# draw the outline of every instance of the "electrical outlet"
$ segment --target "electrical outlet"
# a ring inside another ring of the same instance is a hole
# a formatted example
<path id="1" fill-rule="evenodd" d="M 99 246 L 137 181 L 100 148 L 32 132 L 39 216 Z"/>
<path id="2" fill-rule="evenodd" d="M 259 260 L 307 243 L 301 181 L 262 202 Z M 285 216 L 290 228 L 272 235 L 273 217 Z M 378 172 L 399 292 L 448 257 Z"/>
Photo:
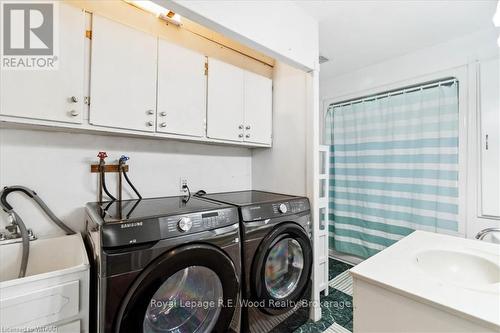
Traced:
<path id="1" fill-rule="evenodd" d="M 186 187 L 185 189 L 185 186 L 188 186 L 187 177 L 180 177 L 180 191 L 181 195 L 187 195 L 188 191 Z"/>

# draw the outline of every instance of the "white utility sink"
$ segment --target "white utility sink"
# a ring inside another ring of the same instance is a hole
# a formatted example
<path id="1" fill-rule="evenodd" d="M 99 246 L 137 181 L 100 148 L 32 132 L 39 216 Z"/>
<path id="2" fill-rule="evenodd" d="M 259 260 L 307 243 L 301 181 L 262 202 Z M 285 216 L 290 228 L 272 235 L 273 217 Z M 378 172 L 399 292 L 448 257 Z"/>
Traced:
<path id="1" fill-rule="evenodd" d="M 57 327 L 59 332 L 88 332 L 89 272 L 89 263 L 83 241 L 80 234 L 52 238 L 42 239 L 31 241 L 26 276 L 18 279 L 22 253 L 22 243 L 0 245 L 0 318 L 2 318 L 2 328 L 30 330 L 40 326 Z"/>
<path id="2" fill-rule="evenodd" d="M 500 265 L 479 256 L 473 254 L 455 251 L 439 250 L 427 250 L 417 254 L 416 259 L 418 266 L 428 274 L 441 279 L 467 287 L 478 285 L 483 285 L 494 284 L 500 282 Z"/>
<path id="3" fill-rule="evenodd" d="M 74 270 L 88 265 L 88 261 L 83 242 L 80 235 L 70 235 L 59 237 L 35 240 L 30 242 L 30 246 L 29 259 L 25 278 L 21 279 L 17 279 L 21 262 L 22 250 L 22 244 L 18 243 L 3 245 L 0 246 L 0 262 L 2 263 L 0 273 L 0 288 L 4 285 L 9 285 L 23 283 L 27 277 L 42 274 L 48 274 L 47 276 L 57 274 L 61 274 L 61 270 Z M 11 281 L 7 284 L 3 282 Z"/>

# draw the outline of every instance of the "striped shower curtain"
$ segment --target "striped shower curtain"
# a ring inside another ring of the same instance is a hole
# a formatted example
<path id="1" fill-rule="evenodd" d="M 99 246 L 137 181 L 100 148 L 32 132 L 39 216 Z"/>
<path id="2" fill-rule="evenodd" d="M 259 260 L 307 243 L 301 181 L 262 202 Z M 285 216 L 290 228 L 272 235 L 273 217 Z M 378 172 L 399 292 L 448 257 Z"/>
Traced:
<path id="1" fill-rule="evenodd" d="M 441 84 L 429 85 L 356 101 L 329 106 L 325 119 L 327 142 L 331 148 L 329 195 L 329 225 L 330 247 L 338 251 L 366 258 L 389 246 L 415 230 L 424 230 L 447 233 L 458 232 L 458 82 L 452 81 Z"/>

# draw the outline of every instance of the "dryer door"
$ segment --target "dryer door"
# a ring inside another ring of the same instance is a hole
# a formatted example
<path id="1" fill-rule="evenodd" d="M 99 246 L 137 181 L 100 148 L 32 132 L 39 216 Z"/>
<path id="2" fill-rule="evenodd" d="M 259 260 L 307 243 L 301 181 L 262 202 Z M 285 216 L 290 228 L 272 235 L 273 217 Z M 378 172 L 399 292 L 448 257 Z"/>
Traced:
<path id="1" fill-rule="evenodd" d="M 195 244 L 174 249 L 152 262 L 141 274 L 127 294 L 124 300 L 115 323 L 115 332 L 173 332 L 177 333 L 212 332 L 226 332 L 232 320 L 236 305 L 238 301 L 239 285 L 239 280 L 233 263 L 229 257 L 216 247 L 202 244 Z"/>
<path id="2" fill-rule="evenodd" d="M 284 312 L 293 307 L 303 298 L 308 287 L 311 276 L 312 258 L 312 246 L 309 237 L 303 229 L 298 225 L 294 223 L 285 223 L 279 225 L 268 234 L 261 243 L 252 265 L 253 287 L 254 299 L 264 305 L 261 309 L 270 314 L 276 314 Z"/>

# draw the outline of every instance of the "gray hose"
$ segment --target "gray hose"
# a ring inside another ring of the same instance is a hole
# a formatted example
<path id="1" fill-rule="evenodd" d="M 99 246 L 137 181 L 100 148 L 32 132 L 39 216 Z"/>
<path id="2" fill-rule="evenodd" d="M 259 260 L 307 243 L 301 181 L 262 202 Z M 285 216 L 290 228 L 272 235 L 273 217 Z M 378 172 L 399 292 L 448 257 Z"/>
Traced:
<path id="1" fill-rule="evenodd" d="M 7 213 L 14 218 L 14 223 L 19 227 L 22 240 L 22 257 L 20 269 L 18 276 L 19 279 L 25 276 L 28 262 L 29 254 L 29 235 L 26 227 L 23 221 L 19 215 L 13 210 L 12 210 Z"/>
<path id="2" fill-rule="evenodd" d="M 22 259 L 18 278 L 21 278 L 25 276 L 29 255 L 29 234 L 22 218 L 16 213 L 12 207 L 6 200 L 8 194 L 18 191 L 23 193 L 34 200 L 50 219 L 68 235 L 77 233 L 66 225 L 58 218 L 55 215 L 48 207 L 38 196 L 35 192 L 24 186 L 11 186 L 9 187 L 5 187 L 0 193 L 0 207 L 7 213 L 14 218 L 14 223 L 19 227 L 22 240 Z"/>
<path id="3" fill-rule="evenodd" d="M 76 232 L 74 231 L 66 225 L 57 217 L 55 215 L 48 207 L 40 198 L 39 196 L 35 194 L 33 198 L 40 207 L 53 222 L 68 235 L 75 234 Z"/>

